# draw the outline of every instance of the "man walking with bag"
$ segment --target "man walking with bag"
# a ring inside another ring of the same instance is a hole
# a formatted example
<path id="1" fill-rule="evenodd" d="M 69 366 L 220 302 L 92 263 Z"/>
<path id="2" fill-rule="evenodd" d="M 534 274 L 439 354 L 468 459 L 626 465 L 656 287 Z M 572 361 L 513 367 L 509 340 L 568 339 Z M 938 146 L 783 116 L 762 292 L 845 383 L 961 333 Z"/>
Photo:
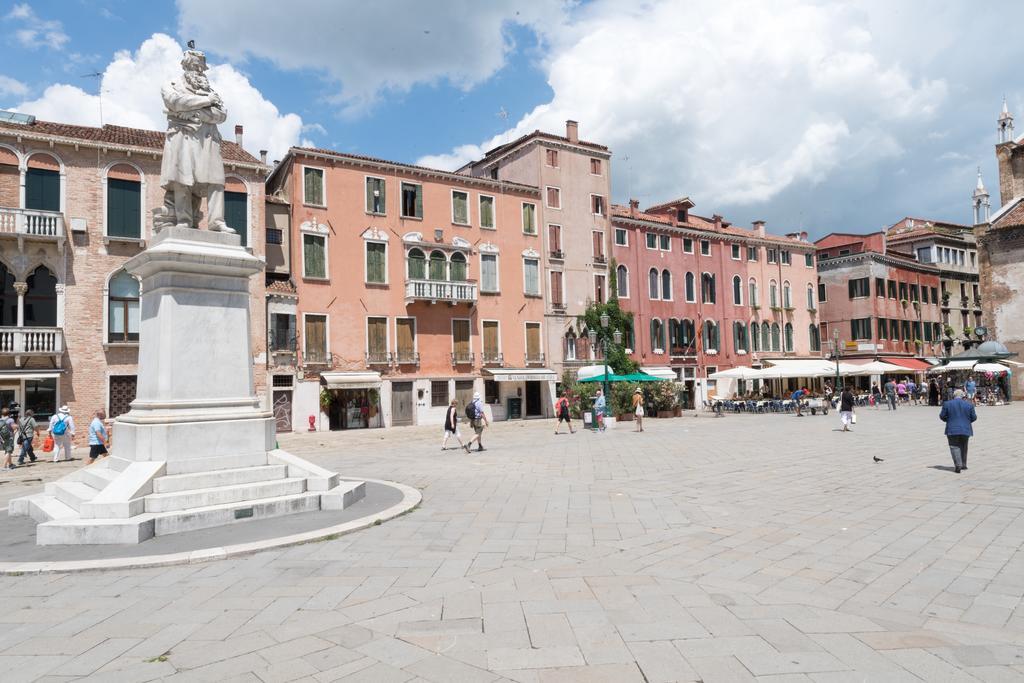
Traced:
<path id="1" fill-rule="evenodd" d="M 49 432 L 54 441 L 53 462 L 61 461 L 60 455 L 62 449 L 64 453 L 63 460 L 71 460 L 72 441 L 75 433 L 75 425 L 67 405 L 62 405 L 58 412 L 51 417 L 49 424 Z"/>
<path id="2" fill-rule="evenodd" d="M 36 456 L 34 452 L 33 443 L 38 427 L 36 420 L 34 418 L 34 410 L 28 409 L 18 422 L 18 428 L 21 441 L 21 449 L 18 464 L 23 465 L 27 456 L 32 463 L 37 460 Z"/>
<path id="3" fill-rule="evenodd" d="M 852 431 L 848 428 L 854 423 L 854 410 L 855 398 L 849 386 L 844 386 L 840 398 L 840 415 L 842 426 L 842 431 Z"/>
<path id="4" fill-rule="evenodd" d="M 486 450 L 482 444 L 482 434 L 488 422 L 479 393 L 475 393 L 473 400 L 467 407 L 467 417 L 471 417 L 474 434 L 466 444 L 465 449 L 468 454 L 471 450 L 474 440 L 477 444 L 477 452 Z"/>
<path id="5" fill-rule="evenodd" d="M 965 399 L 965 392 L 958 388 L 954 393 L 954 399 L 944 402 L 940 414 L 940 419 L 946 423 L 945 432 L 954 464 L 955 472 L 959 474 L 963 470 L 967 469 L 968 442 L 973 433 L 972 423 L 976 421 L 977 417 L 974 405 Z"/>

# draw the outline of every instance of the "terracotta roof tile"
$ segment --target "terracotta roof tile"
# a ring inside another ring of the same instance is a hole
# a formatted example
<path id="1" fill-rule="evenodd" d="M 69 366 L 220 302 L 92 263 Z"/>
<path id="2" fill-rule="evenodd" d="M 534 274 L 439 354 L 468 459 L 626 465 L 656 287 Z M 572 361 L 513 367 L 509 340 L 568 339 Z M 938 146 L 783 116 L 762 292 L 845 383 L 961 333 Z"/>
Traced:
<path id="1" fill-rule="evenodd" d="M 684 204 L 690 207 L 695 205 L 689 197 L 681 197 L 674 200 L 666 202 L 663 202 L 645 209 L 645 213 L 649 213 L 668 208 Z"/>
<path id="2" fill-rule="evenodd" d="M 102 127 L 91 127 L 37 120 L 31 124 L 19 124 L 5 121 L 0 123 L 0 134 L 12 134 L 25 133 L 37 135 L 45 135 L 88 142 L 96 144 L 110 144 L 150 149 L 162 151 L 164 143 L 165 132 L 133 128 L 107 124 Z M 254 164 L 261 162 L 233 142 L 223 141 L 222 146 L 222 154 L 225 160 Z"/>
<path id="3" fill-rule="evenodd" d="M 266 284 L 266 293 L 272 294 L 297 295 L 297 289 L 293 282 L 290 280 L 272 280 Z"/>
<path id="4" fill-rule="evenodd" d="M 678 223 L 674 225 L 670 217 L 658 214 L 650 214 L 637 210 L 633 216 L 628 207 L 612 204 L 611 209 L 611 216 L 628 218 L 662 224 L 668 227 L 675 227 L 702 230 L 712 233 L 746 239 L 761 239 L 794 246 L 800 246 L 814 248 L 812 243 L 779 235 L 767 234 L 762 237 L 757 231 L 729 226 L 716 227 L 714 221 L 689 213 L 687 223 Z"/>
<path id="5" fill-rule="evenodd" d="M 566 137 L 543 132 L 538 129 L 530 133 L 528 133 L 515 140 L 492 149 L 486 152 L 484 160 L 500 154 L 508 150 L 516 147 L 535 137 L 588 147 L 607 152 L 609 147 L 595 143 L 579 140 L 575 143 L 573 143 Z"/>
<path id="6" fill-rule="evenodd" d="M 1021 201 L 1007 213 L 999 217 L 992 225 L 992 227 L 1003 227 L 1024 225 L 1024 201 Z"/>

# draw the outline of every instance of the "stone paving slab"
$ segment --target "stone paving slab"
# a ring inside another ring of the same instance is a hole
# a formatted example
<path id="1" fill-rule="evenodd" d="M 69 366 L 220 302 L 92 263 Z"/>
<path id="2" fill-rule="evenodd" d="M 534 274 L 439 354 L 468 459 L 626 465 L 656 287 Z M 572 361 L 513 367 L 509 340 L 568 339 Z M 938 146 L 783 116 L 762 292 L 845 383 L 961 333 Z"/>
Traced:
<path id="1" fill-rule="evenodd" d="M 1024 681 L 1024 462 L 1014 444 L 1024 443 L 1024 406 L 980 408 L 970 471 L 952 474 L 935 408 L 861 412 L 853 434 L 842 434 L 831 417 L 745 416 L 651 420 L 643 435 L 624 430 L 552 437 L 548 420 L 498 424 L 487 432 L 484 454 L 441 453 L 435 426 L 379 431 L 281 436 L 282 447 L 347 476 L 396 480 L 423 491 L 422 506 L 406 516 L 332 540 L 187 566 L 0 577 L 0 668 L 3 680 L 360 681 L 735 681 L 844 683 L 848 681 Z M 24 468 L 18 496 L 64 466 Z"/>

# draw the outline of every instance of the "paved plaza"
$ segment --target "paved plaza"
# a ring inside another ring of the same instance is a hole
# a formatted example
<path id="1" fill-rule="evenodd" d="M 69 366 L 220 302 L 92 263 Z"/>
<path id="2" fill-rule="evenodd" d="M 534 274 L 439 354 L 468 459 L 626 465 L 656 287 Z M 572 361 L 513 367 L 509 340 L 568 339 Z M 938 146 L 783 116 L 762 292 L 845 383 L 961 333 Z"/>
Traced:
<path id="1" fill-rule="evenodd" d="M 338 538 L 211 563 L 152 569 L 0 577 L 0 680 L 39 680 L 350 681 L 705 681 L 1024 681 L 1024 405 L 980 409 L 967 472 L 954 475 L 935 408 L 913 407 L 895 412 L 861 410 L 854 433 L 840 433 L 837 416 L 735 416 L 649 420 L 647 430 L 552 436 L 551 421 L 499 424 L 487 432 L 485 453 L 440 452 L 440 427 L 281 436 L 281 447 L 350 476 L 399 481 L 422 490 L 422 505 L 406 516 Z"/>

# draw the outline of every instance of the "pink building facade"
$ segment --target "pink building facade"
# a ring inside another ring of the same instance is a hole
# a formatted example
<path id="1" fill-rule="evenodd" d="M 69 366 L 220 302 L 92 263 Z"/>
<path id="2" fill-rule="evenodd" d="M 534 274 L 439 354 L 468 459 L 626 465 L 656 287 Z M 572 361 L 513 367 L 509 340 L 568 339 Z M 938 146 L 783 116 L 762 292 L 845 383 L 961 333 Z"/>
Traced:
<path id="1" fill-rule="evenodd" d="M 545 366 L 543 273 L 545 267 L 540 222 L 541 191 L 532 186 L 429 169 L 326 150 L 292 148 L 268 180 L 268 192 L 290 207 L 291 270 L 297 297 L 296 343 L 298 380 L 294 390 L 294 424 L 305 430 L 312 415 L 314 429 L 344 429 L 441 423 L 450 400 L 457 400 L 460 412 L 478 391 L 487 402 L 493 418 L 551 415 L 555 374 Z"/>
<path id="2" fill-rule="evenodd" d="M 632 357 L 651 374 L 682 379 L 691 401 L 699 392 L 696 386 L 714 372 L 740 366 L 760 366 L 766 359 L 821 357 L 815 247 L 798 234 L 783 237 L 767 233 L 763 221 L 750 230 L 734 227 L 719 216 L 708 219 L 692 214 L 693 203 L 685 198 L 640 211 L 635 201 L 628 207 L 614 206 L 612 211 L 613 251 L 618 301 L 622 308 L 633 313 Z"/>

